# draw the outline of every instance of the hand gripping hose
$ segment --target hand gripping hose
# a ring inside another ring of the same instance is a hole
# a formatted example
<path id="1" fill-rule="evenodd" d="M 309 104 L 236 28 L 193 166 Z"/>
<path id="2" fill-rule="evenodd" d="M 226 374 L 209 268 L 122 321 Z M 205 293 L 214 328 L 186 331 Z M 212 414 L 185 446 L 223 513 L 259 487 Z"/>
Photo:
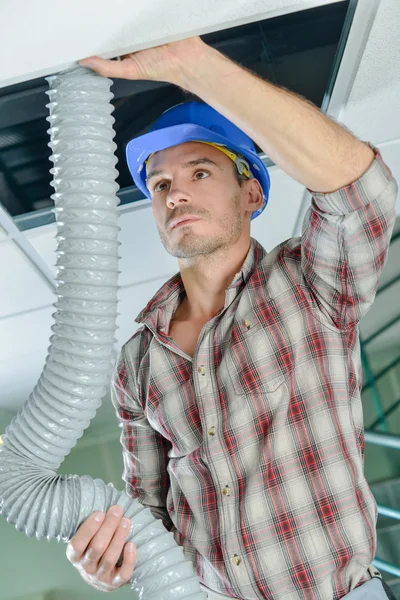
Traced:
<path id="1" fill-rule="evenodd" d="M 96 510 L 106 512 L 111 505 L 119 504 L 132 524 L 127 541 L 132 540 L 137 546 L 137 562 L 131 582 L 139 597 L 148 600 L 206 599 L 190 561 L 185 561 L 182 548 L 175 543 L 172 533 L 141 504 L 113 486 L 87 476 L 57 475 L 58 468 L 93 419 L 110 382 L 115 358 L 114 348 L 117 312 L 118 246 L 118 191 L 113 122 L 110 86 L 113 82 L 81 67 L 49 77 L 50 143 L 52 151 L 54 199 L 57 224 L 57 298 L 48 354 L 43 371 L 32 393 L 6 429 L 0 449 L 0 513 L 19 531 L 25 531 L 27 536 L 69 542 L 81 523 Z"/>

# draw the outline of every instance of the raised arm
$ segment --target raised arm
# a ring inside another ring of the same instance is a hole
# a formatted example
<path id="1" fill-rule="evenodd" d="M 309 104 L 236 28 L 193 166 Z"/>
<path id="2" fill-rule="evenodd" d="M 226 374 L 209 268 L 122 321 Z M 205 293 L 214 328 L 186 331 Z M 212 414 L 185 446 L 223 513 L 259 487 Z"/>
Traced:
<path id="1" fill-rule="evenodd" d="M 309 190 L 312 194 L 312 201 L 304 221 L 301 242 L 301 265 L 305 281 L 310 290 L 316 306 L 336 328 L 344 329 L 353 326 L 365 315 L 374 300 L 380 277 L 387 258 L 388 248 L 396 216 L 395 209 L 398 186 L 389 169 L 383 161 L 379 151 L 374 145 L 369 144 L 376 157 L 373 163 L 358 180 L 332 193 L 320 193 Z"/>

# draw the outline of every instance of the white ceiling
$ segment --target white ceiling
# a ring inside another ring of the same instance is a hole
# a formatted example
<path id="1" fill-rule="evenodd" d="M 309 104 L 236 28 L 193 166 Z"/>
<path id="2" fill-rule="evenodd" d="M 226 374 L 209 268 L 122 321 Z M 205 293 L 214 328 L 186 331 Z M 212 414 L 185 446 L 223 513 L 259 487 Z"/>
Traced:
<path id="1" fill-rule="evenodd" d="M 55 14 L 55 3 L 48 0 L 24 1 L 17 3 L 0 3 L 0 29 L 3 57 L 0 67 L 0 87 L 57 71 L 88 55 L 99 54 L 109 57 L 172 40 L 210 32 L 247 22 L 328 3 L 297 0 L 220 0 L 177 0 L 173 3 L 160 0 L 140 4 L 121 0 L 106 2 L 70 0 L 67 8 Z M 54 296 L 50 279 L 54 272 L 56 240 L 54 223 L 16 235 L 16 230 L 2 221 L 4 230 L 0 229 L 0 262 L 2 266 L 0 305 L 0 381 L 1 387 L 0 408 L 16 411 L 28 397 L 40 374 L 45 361 L 51 331 Z M 400 120 L 398 116 L 400 105 L 400 3 L 396 0 L 361 0 L 342 66 L 338 76 L 329 111 L 358 136 L 379 146 L 386 161 L 400 183 Z M 177 261 L 166 253 L 158 237 L 149 202 L 145 201 L 121 207 L 121 244 L 118 347 L 132 335 L 136 328 L 134 318 L 166 279 L 177 271 Z M 269 204 L 262 217 L 252 223 L 252 235 L 269 250 L 282 241 L 298 233 L 302 216 L 311 198 L 305 189 L 276 166 L 270 169 L 271 193 Z"/>
<path id="2" fill-rule="evenodd" d="M 125 0 L 102 1 L 94 0 L 70 0 L 66 3 L 56 3 L 52 0 L 21 0 L 17 3 L 5 2 L 0 3 L 0 38 L 2 42 L 2 62 L 0 66 L 0 87 L 52 73 L 70 67 L 79 59 L 95 54 L 110 58 L 146 48 L 197 35 L 201 35 L 255 21 L 331 3 L 336 0 L 239 0 L 173 0 L 154 0 L 138 3 Z"/>

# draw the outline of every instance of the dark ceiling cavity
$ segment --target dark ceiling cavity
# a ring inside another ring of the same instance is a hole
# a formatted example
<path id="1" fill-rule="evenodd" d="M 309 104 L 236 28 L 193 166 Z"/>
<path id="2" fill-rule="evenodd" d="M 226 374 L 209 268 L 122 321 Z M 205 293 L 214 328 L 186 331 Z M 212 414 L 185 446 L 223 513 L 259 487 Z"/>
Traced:
<path id="1" fill-rule="evenodd" d="M 348 24 L 349 0 L 227 29 L 201 37 L 204 41 L 246 68 L 264 78 L 299 94 L 310 100 L 319 108 L 334 76 L 334 66 L 340 60 L 339 49 L 343 47 L 344 24 Z M 0 89 L 0 201 L 21 230 L 54 221 L 51 181 L 49 155 L 47 110 L 48 96 L 44 94 L 48 87 L 44 77 Z M 117 79 L 112 86 L 117 150 L 121 204 L 138 201 L 144 197 L 133 184 L 125 161 L 125 147 L 129 140 L 146 132 L 162 112 L 178 103 L 197 99 L 181 88 L 165 83 L 145 81 L 130 81 Z"/>

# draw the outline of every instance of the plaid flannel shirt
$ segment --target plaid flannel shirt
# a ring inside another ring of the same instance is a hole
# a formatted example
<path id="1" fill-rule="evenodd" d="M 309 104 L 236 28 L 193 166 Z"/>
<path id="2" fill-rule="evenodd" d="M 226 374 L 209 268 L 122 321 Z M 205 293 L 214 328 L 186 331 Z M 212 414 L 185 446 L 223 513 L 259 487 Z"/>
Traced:
<path id="1" fill-rule="evenodd" d="M 112 399 L 120 426 L 126 491 L 152 510 L 173 533 L 204 584 L 221 595 L 243 599 L 294 600 L 337 600 L 371 577 L 367 570 L 375 555 L 377 506 L 364 475 L 364 443 L 358 322 L 373 303 L 395 220 L 396 182 L 375 146 L 368 142 L 376 158 L 360 179 L 333 193 L 312 193 L 312 201 L 300 236 L 281 243 L 269 253 L 253 238 L 245 262 L 226 291 L 225 306 L 203 326 L 193 358 L 183 352 L 168 334 L 170 322 L 185 293 L 179 272 L 163 285 L 135 320 L 142 325 L 121 349 L 112 386 Z"/>

